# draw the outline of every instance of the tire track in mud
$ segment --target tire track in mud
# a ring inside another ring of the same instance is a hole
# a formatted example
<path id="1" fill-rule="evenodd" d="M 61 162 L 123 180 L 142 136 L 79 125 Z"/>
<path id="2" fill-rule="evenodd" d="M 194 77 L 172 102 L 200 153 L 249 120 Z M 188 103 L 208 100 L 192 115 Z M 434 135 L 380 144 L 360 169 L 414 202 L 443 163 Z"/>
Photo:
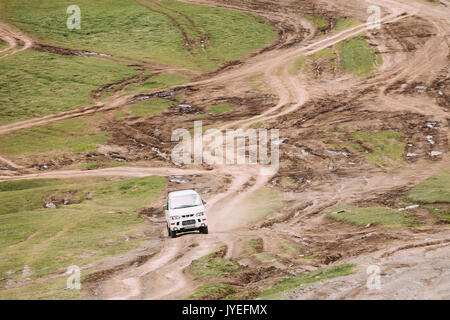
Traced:
<path id="1" fill-rule="evenodd" d="M 193 289 L 183 272 L 193 258 L 211 252 L 218 243 L 226 244 L 231 249 L 234 241 L 226 239 L 229 235 L 233 236 L 236 226 L 232 225 L 223 229 L 225 236 L 217 242 L 211 234 L 200 239 L 189 235 L 173 240 L 165 240 L 163 250 L 156 256 L 142 266 L 111 278 L 105 288 L 105 297 L 112 299 L 143 298 L 157 299 L 162 298 L 174 298 L 177 289 L 184 287 L 184 292 Z M 299 108 L 308 98 L 305 94 L 305 88 L 298 78 L 290 77 L 286 69 L 278 76 L 277 72 L 279 67 L 287 64 L 286 62 L 303 55 L 310 55 L 355 35 L 368 28 L 364 25 L 360 25 L 309 45 L 300 49 L 290 50 L 274 57 L 263 57 L 262 62 L 246 65 L 241 68 L 214 77 L 210 79 L 188 84 L 193 85 L 211 84 L 222 81 L 238 80 L 251 74 L 256 74 L 264 70 L 275 92 L 279 93 L 280 101 L 276 106 L 263 114 L 251 119 L 251 121 L 268 120 L 290 112 Z M 230 220 L 229 214 L 234 209 L 229 203 L 230 198 L 234 205 L 268 181 L 260 177 L 254 185 L 240 194 L 239 189 L 256 174 L 243 167 L 232 172 L 234 179 L 230 188 L 225 193 L 216 195 L 210 202 L 208 210 L 213 212 L 210 216 L 212 226 L 226 217 Z M 70 171 L 30 175 L 23 177 L 0 177 L 6 179 L 52 177 L 72 175 L 78 176 L 97 175 L 114 175 L 137 176 L 141 174 L 163 174 L 174 174 L 179 173 L 188 174 L 186 170 L 175 171 L 173 168 L 149 169 L 145 172 L 136 172 L 144 169 L 138 168 L 132 172 L 127 168 L 95 170 L 88 173 L 81 171 Z M 355 196 L 350 190 L 370 192 L 376 187 L 380 177 L 376 176 L 366 176 L 361 190 L 354 186 L 347 187 L 342 184 L 336 187 L 339 192 L 332 191 L 328 194 L 317 193 L 318 200 L 329 196 L 335 201 L 342 201 L 350 199 Z M 383 19 L 383 23 L 391 23 L 405 18 L 413 14 L 417 14 L 416 10 L 408 15 L 401 15 L 403 8 L 394 7 L 397 12 Z M 202 245 L 193 247 L 194 252 L 189 251 L 189 256 L 179 253 L 185 246 L 196 245 L 195 239 L 202 240 Z M 324 206 L 323 202 L 317 201 L 307 208 L 309 212 L 317 210 L 318 206 Z M 159 288 L 155 292 L 151 289 L 146 293 L 148 282 L 152 282 Z M 229 173 L 234 169 L 215 168 L 217 174 Z M 233 125 L 248 125 L 248 120 L 234 122 Z M 172 288 L 173 280 L 177 279 L 182 285 Z M 174 277 L 165 277 L 168 271 L 174 272 Z M 420 168 L 421 172 L 427 172 L 427 165 Z M 398 185 L 399 181 L 393 181 L 392 185 Z M 204 173 L 206 171 L 189 171 Z M 267 71 L 267 63 L 271 67 Z"/>
<path id="2" fill-rule="evenodd" d="M 166 16 L 179 31 L 183 38 L 183 46 L 185 51 L 189 52 L 191 47 L 196 44 L 195 43 L 195 39 L 190 38 L 187 33 L 183 26 L 171 15 L 168 13 L 158 9 L 154 8 L 154 5 L 160 6 L 158 4 L 153 1 L 138 0 L 134 0 L 136 3 L 148 9 L 153 12 Z M 165 7 L 161 5 L 160 7 L 165 8 Z"/>

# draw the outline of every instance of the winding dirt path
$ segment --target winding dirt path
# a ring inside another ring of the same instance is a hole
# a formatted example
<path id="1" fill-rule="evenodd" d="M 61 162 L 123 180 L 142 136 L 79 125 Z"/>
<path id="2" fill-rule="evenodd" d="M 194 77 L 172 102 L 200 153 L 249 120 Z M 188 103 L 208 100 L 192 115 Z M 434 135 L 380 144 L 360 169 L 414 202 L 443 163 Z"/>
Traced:
<path id="1" fill-rule="evenodd" d="M 266 184 L 271 177 L 258 174 L 260 167 L 234 166 L 231 167 L 217 167 L 211 171 L 191 169 L 161 168 L 117 168 L 87 171 L 72 170 L 40 173 L 17 176 L 0 176 L 0 180 L 102 176 L 144 177 L 149 175 L 224 174 L 231 174 L 234 178 L 230 186 L 226 191 L 211 198 L 207 205 L 211 234 L 207 235 L 185 235 L 176 239 L 165 239 L 161 252 L 139 267 L 130 269 L 107 279 L 103 286 L 103 299 L 170 299 L 183 298 L 194 289 L 194 285 L 185 272 L 191 261 L 213 251 L 224 244 L 231 251 L 241 226 L 237 215 L 243 215 L 236 208 L 246 197 Z M 266 82 L 270 88 L 279 98 L 278 105 L 257 116 L 220 127 L 222 128 L 237 127 L 245 128 L 257 121 L 267 121 L 287 114 L 301 107 L 309 98 L 309 89 L 299 76 L 290 75 L 288 67 L 298 57 L 311 55 L 367 30 L 370 26 L 362 24 L 313 42 L 303 47 L 269 51 L 247 60 L 244 64 L 207 79 L 190 83 L 185 86 L 199 86 L 225 82 L 239 81 L 252 75 L 263 74 Z M 445 157 L 440 164 L 431 166 L 427 163 L 421 163 L 401 172 L 380 174 L 380 172 L 368 173 L 364 178 L 358 177 L 344 184 L 339 183 L 306 192 L 300 201 L 312 201 L 312 205 L 305 211 L 306 215 L 320 208 L 357 199 L 365 194 L 417 182 L 448 166 Z M 448 12 L 418 3 L 383 0 L 376 3 L 383 6 L 391 13 L 382 19 L 383 24 L 393 23 L 412 16 L 419 16 L 429 19 L 435 18 L 434 24 L 438 32 L 435 41 L 446 40 L 448 29 Z M 5 134 L 21 129 L 61 120 L 112 109 L 128 103 L 133 96 L 127 96 L 114 99 L 106 104 L 92 105 L 80 110 L 20 122 L 0 127 L 0 134 Z M 426 63 L 419 68 L 414 68 L 418 61 L 413 61 L 410 65 L 403 63 L 397 66 L 401 71 L 390 68 L 384 73 L 356 84 L 360 87 L 369 86 L 376 80 L 394 81 L 394 74 L 399 77 L 408 74 L 418 77 L 430 70 L 432 62 Z M 11 36 L 6 27 L 0 24 L 0 34 L 5 41 Z M 439 46 L 439 54 L 448 54 L 448 46 Z M 10 49 L 14 49 L 15 45 L 10 37 Z M 204 1 L 184 1 L 205 4 Z M 296 225 L 300 221 L 292 221 L 291 226 Z M 429 51 L 432 57 L 437 53 Z M 242 188 L 247 183 L 250 188 Z M 402 72 L 406 64 L 407 68 Z"/>

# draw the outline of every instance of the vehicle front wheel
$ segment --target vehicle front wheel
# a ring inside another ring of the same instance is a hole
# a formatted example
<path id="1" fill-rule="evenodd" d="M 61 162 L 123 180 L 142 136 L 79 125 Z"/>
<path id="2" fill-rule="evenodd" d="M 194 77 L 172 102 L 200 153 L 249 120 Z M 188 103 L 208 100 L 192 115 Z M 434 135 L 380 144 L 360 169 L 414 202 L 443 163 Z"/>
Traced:
<path id="1" fill-rule="evenodd" d="M 208 227 L 203 227 L 200 229 L 200 233 L 204 234 L 208 234 Z"/>
<path id="2" fill-rule="evenodd" d="M 175 231 L 171 231 L 171 235 L 170 233 L 171 238 L 176 238 L 177 234 L 177 232 Z"/>

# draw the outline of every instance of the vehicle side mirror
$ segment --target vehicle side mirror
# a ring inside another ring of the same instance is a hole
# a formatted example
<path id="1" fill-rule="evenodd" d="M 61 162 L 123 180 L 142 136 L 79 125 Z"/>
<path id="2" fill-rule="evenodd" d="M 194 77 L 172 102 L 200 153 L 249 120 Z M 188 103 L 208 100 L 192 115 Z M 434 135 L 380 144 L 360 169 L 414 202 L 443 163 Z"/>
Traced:
<path id="1" fill-rule="evenodd" d="M 203 205 L 206 205 L 207 201 L 206 200 L 202 200 Z"/>
<path id="2" fill-rule="evenodd" d="M 164 206 L 163 204 L 163 209 L 166 210 L 168 210 L 168 206 L 166 203 Z"/>

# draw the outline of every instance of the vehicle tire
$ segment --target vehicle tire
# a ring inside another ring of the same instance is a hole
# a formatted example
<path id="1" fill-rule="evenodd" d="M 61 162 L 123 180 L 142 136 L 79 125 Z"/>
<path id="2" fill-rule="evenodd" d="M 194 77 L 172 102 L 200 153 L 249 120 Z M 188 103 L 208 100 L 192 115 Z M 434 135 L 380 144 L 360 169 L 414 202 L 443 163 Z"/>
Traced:
<path id="1" fill-rule="evenodd" d="M 203 227 L 200 229 L 200 233 L 204 234 L 208 234 L 208 227 Z"/>
<path id="2" fill-rule="evenodd" d="M 168 236 L 171 237 L 171 231 L 169 227 L 167 225 L 167 228 Z"/>
<path id="3" fill-rule="evenodd" d="M 171 231 L 171 238 L 176 238 L 177 236 L 177 232 L 175 231 Z"/>

